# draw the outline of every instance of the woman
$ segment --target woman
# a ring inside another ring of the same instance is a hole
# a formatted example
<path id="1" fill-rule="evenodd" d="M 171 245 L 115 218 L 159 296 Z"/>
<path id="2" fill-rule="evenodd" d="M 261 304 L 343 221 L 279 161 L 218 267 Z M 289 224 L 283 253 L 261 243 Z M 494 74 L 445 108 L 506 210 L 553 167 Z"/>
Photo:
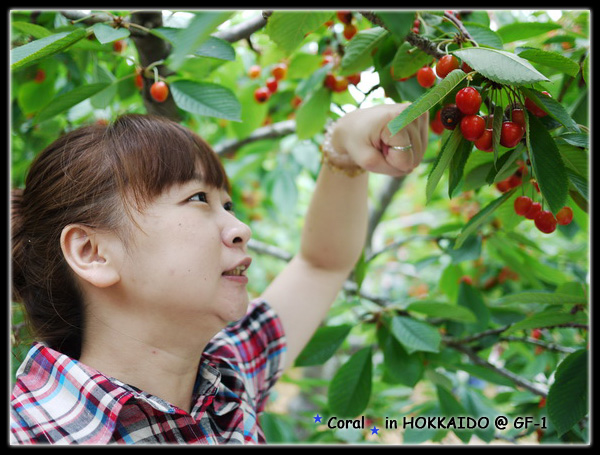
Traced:
<path id="1" fill-rule="evenodd" d="M 366 234 L 368 171 L 395 176 L 408 174 L 420 163 L 427 144 L 428 122 L 425 114 L 391 138 L 386 124 L 407 105 L 383 105 L 354 111 L 329 126 L 323 146 L 324 161 L 304 224 L 300 250 L 257 300 L 249 302 L 244 271 L 252 264 L 246 248 L 252 231 L 234 216 L 227 176 L 215 153 L 205 141 L 181 126 L 163 118 L 140 115 L 124 115 L 108 126 L 92 125 L 67 133 L 44 150 L 31 165 L 23 192 L 12 194 L 12 277 L 14 301 L 23 302 L 36 340 L 19 370 L 11 401 L 11 443 L 20 443 L 257 443 L 265 441 L 257 419 L 275 382 L 296 357 L 321 322 L 360 255 Z"/>

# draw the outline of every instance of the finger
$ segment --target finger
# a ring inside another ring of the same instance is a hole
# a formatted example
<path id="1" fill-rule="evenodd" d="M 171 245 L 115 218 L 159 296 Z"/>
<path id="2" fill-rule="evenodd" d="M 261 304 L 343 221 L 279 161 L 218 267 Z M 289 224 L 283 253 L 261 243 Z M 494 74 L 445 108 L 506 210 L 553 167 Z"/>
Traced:
<path id="1" fill-rule="evenodd" d="M 415 160 L 413 146 L 411 142 L 411 134 L 408 128 L 405 128 L 402 132 L 391 139 L 390 144 L 384 146 L 384 154 L 387 147 L 387 153 L 385 156 L 387 163 L 393 167 L 405 173 L 410 172 L 413 168 Z"/>

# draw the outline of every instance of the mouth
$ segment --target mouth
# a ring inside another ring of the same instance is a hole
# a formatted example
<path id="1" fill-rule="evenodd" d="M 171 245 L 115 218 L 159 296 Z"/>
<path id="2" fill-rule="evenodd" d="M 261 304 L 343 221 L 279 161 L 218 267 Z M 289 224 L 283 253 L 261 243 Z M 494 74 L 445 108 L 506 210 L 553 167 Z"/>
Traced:
<path id="1" fill-rule="evenodd" d="M 246 276 L 245 273 L 246 271 L 249 267 L 251 263 L 251 258 L 246 258 L 233 268 L 222 273 L 223 276 Z"/>

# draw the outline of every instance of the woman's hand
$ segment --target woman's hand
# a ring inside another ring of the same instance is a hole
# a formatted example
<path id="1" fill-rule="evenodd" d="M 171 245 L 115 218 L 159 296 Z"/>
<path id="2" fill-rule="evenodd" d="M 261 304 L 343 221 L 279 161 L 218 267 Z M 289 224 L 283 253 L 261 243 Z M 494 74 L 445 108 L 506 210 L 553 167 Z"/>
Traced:
<path id="1" fill-rule="evenodd" d="M 429 120 L 428 112 L 424 114 L 412 122 L 393 136 L 387 127 L 388 123 L 408 107 L 408 103 L 400 104 L 386 104 L 357 110 L 347 114 L 337 121 L 331 139 L 334 150 L 340 154 L 348 154 L 356 164 L 368 171 L 398 177 L 406 175 L 413 171 L 421 162 L 427 145 Z"/>

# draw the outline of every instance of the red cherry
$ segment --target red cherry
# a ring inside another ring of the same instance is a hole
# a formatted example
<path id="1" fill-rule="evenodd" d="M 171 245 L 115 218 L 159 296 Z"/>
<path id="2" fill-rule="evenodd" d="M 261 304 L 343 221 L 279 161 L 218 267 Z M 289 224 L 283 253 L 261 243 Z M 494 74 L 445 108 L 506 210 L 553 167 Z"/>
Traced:
<path id="1" fill-rule="evenodd" d="M 452 71 L 459 68 L 459 60 L 453 55 L 447 54 L 439 59 L 436 65 L 436 72 L 438 76 L 443 79 Z"/>
<path id="2" fill-rule="evenodd" d="M 525 120 L 525 114 L 523 110 L 524 109 L 516 108 L 512 110 L 511 116 L 511 120 L 515 123 L 516 123 L 524 129 L 525 129 L 526 125 Z"/>
<path id="3" fill-rule="evenodd" d="M 259 77 L 261 73 L 261 67 L 258 65 L 253 65 L 249 68 L 248 72 L 248 76 L 253 79 L 255 79 Z"/>
<path id="4" fill-rule="evenodd" d="M 46 74 L 44 70 L 42 69 L 38 69 L 34 78 L 34 81 L 37 83 L 41 83 L 45 80 L 46 76 Z"/>
<path id="5" fill-rule="evenodd" d="M 471 87 L 466 87 L 458 91 L 456 95 L 455 100 L 457 106 L 464 114 L 469 115 L 473 115 L 478 113 L 481 105 L 482 99 L 480 94 L 475 88 Z"/>
<path id="6" fill-rule="evenodd" d="M 510 190 L 511 188 L 511 186 L 508 179 L 506 179 L 496 183 L 496 185 L 497 189 L 503 193 L 504 193 Z"/>
<path id="7" fill-rule="evenodd" d="M 557 223 L 561 225 L 566 225 L 570 224 L 573 219 L 573 212 L 571 208 L 567 206 L 566 206 L 557 212 L 556 217 Z"/>
<path id="8" fill-rule="evenodd" d="M 441 121 L 441 110 L 438 110 L 430 124 L 432 131 L 436 134 L 440 135 L 444 132 L 444 127 Z"/>
<path id="9" fill-rule="evenodd" d="M 336 15 L 339 21 L 345 24 L 347 24 L 351 23 L 353 16 L 352 12 L 343 10 L 341 11 L 337 11 Z"/>
<path id="10" fill-rule="evenodd" d="M 514 203 L 514 207 L 515 213 L 521 216 L 524 216 L 528 211 L 530 209 L 533 202 L 532 199 L 527 196 L 520 196 L 515 199 Z"/>
<path id="11" fill-rule="evenodd" d="M 417 72 L 417 80 L 419 84 L 423 87 L 428 88 L 434 85 L 436 80 L 436 76 L 432 68 L 427 66 L 420 68 Z"/>
<path id="12" fill-rule="evenodd" d="M 480 138 L 483 134 L 485 130 L 485 121 L 482 116 L 476 115 L 466 115 L 461 121 L 460 126 L 461 132 L 464 138 L 469 141 L 475 141 Z"/>
<path id="13" fill-rule="evenodd" d="M 486 152 L 493 152 L 493 131 L 490 127 L 484 130 L 484 131 L 481 137 L 474 142 L 475 147 L 479 150 Z"/>
<path id="14" fill-rule="evenodd" d="M 118 40 L 113 42 L 113 48 L 115 52 L 120 53 L 126 48 L 126 45 L 124 41 L 122 40 Z"/>
<path id="15" fill-rule="evenodd" d="M 531 99 L 527 98 L 526 98 L 525 102 L 525 106 L 531 113 L 537 117 L 543 117 L 549 114 L 543 109 L 537 106 Z M 548 96 L 550 96 L 549 92 L 545 91 L 541 92 Z"/>
<path id="16" fill-rule="evenodd" d="M 158 102 L 164 102 L 167 98 L 169 93 L 169 89 L 167 85 L 164 81 L 158 81 L 151 85 L 150 92 L 153 99 Z"/>
<path id="17" fill-rule="evenodd" d="M 136 87 L 140 90 L 144 89 L 143 88 L 143 78 L 141 73 L 137 73 L 134 79 L 134 83 Z"/>
<path id="18" fill-rule="evenodd" d="M 541 203 L 537 202 L 533 202 L 530 207 L 529 210 L 524 214 L 525 218 L 533 220 L 542 210 L 542 208 Z"/>
<path id="19" fill-rule="evenodd" d="M 519 125 L 517 123 L 508 121 L 509 122 L 503 122 L 501 130 L 500 143 L 502 146 L 510 148 L 515 147 L 520 141 L 522 139 L 524 132 L 523 128 Z"/>
<path id="20" fill-rule="evenodd" d="M 260 87 L 255 90 L 254 95 L 255 99 L 258 103 L 262 103 L 266 102 L 269 98 L 271 94 L 271 93 L 267 87 Z"/>
<path id="21" fill-rule="evenodd" d="M 279 63 L 272 68 L 271 73 L 273 77 L 277 80 L 281 80 L 281 79 L 285 78 L 288 69 L 287 64 L 283 63 Z"/>
<path id="22" fill-rule="evenodd" d="M 357 74 L 350 75 L 346 77 L 346 78 L 350 84 L 357 85 L 360 83 L 361 79 L 361 74 L 359 73 L 355 73 Z"/>
<path id="23" fill-rule="evenodd" d="M 465 62 L 463 62 L 461 66 L 461 70 L 466 73 L 472 72 L 474 70 Z"/>
<path id="24" fill-rule="evenodd" d="M 336 77 L 335 80 L 333 91 L 337 92 L 341 92 L 345 91 L 348 87 L 349 83 L 347 79 L 344 77 Z"/>
<path id="25" fill-rule="evenodd" d="M 343 33 L 344 37 L 348 40 L 351 40 L 356 34 L 358 30 L 357 29 L 353 24 L 346 24 L 344 27 Z"/>
<path id="26" fill-rule="evenodd" d="M 275 93 L 277 90 L 278 86 L 278 82 L 276 78 L 272 77 L 266 80 L 266 85 L 268 89 L 271 93 Z"/>
<path id="27" fill-rule="evenodd" d="M 324 86 L 332 91 L 335 87 L 336 82 L 336 78 L 333 74 L 329 73 L 328 73 L 325 78 L 324 81 Z"/>
<path id="28" fill-rule="evenodd" d="M 539 212 L 534 219 L 534 222 L 537 228 L 542 232 L 547 234 L 551 233 L 555 231 L 557 225 L 557 221 L 551 211 L 544 210 Z"/>

